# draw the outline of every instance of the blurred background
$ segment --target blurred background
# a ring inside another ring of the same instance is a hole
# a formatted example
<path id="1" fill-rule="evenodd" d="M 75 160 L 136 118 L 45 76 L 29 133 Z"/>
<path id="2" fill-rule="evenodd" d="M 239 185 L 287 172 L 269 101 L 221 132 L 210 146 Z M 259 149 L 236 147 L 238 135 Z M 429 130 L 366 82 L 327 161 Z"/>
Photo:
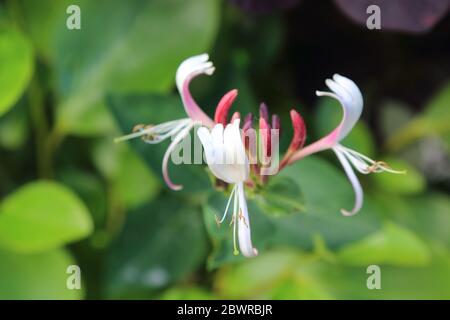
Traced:
<path id="1" fill-rule="evenodd" d="M 0 298 L 5 299 L 328 299 L 449 299 L 450 295 L 450 33 L 449 1 L 443 0 L 378 1 L 246 0 L 85 0 L 1 0 L 0 11 Z M 408 170 L 406 175 L 374 174 L 360 177 L 366 194 L 363 210 L 352 218 L 343 217 L 339 210 L 353 205 L 353 191 L 339 163 L 329 150 L 302 160 L 272 178 L 264 189 L 248 194 L 254 244 L 261 254 L 254 260 L 232 255 L 232 230 L 225 224 L 218 229 L 213 216 L 222 214 L 227 195 L 216 189 L 205 168 L 199 165 L 170 166 L 173 181 L 186 184 L 182 192 L 171 192 L 161 180 L 161 159 L 168 142 L 154 147 L 139 141 L 114 145 L 113 138 L 129 132 L 137 123 L 154 123 L 186 116 L 175 88 L 174 76 L 179 63 L 187 57 L 208 52 L 217 69 L 213 76 L 196 79 L 191 86 L 195 98 L 206 112 L 212 115 L 221 96 L 235 87 L 240 91 L 232 111 L 256 113 L 262 100 L 282 119 L 281 151 L 288 146 L 292 132 L 288 111 L 294 107 L 306 120 L 309 144 L 330 131 L 340 121 L 341 109 L 329 98 L 316 99 L 315 90 L 325 90 L 324 80 L 337 72 L 354 80 L 362 90 L 366 105 L 361 120 L 343 144 L 375 159 L 387 161 L 393 168 Z M 367 5 L 378 4 L 381 10 L 381 31 L 366 28 Z M 81 29 L 69 30 L 66 25 L 68 5 L 77 4 L 81 11 Z M 69 290 L 66 285 L 69 265 L 79 265 L 81 272 L 81 290 Z M 381 289 L 367 289 L 367 267 L 375 264 L 381 268 Z"/>

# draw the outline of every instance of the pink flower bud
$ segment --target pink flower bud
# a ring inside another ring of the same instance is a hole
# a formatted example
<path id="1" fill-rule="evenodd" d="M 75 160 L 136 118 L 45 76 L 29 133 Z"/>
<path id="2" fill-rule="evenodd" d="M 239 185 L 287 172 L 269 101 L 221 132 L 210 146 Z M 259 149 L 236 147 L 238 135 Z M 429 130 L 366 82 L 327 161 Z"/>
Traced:
<path id="1" fill-rule="evenodd" d="M 260 114 L 260 118 L 263 118 L 266 122 L 267 124 L 269 121 L 269 113 L 267 105 L 264 102 L 260 104 L 260 111 L 259 109 Z"/>
<path id="2" fill-rule="evenodd" d="M 272 114 L 272 129 L 274 129 L 279 130 L 279 135 L 281 135 L 281 124 L 280 119 L 278 115 L 274 114 L 273 116 Z"/>
<path id="3" fill-rule="evenodd" d="M 293 131 L 293 136 L 289 147 L 281 162 L 280 167 L 281 169 L 288 164 L 291 157 L 298 149 L 302 148 L 305 142 L 306 138 L 306 127 L 303 119 L 301 115 L 293 109 L 289 112 L 291 117 L 294 133 Z"/>
<path id="4" fill-rule="evenodd" d="M 289 149 L 289 151 L 295 151 L 300 148 L 302 148 L 305 142 L 306 138 L 306 127 L 304 121 L 302 117 L 296 110 L 292 109 L 290 112 L 290 114 L 294 131 L 293 136 Z"/>
<path id="5" fill-rule="evenodd" d="M 245 132 L 250 129 L 252 128 L 253 124 L 253 117 L 252 113 L 248 113 L 244 119 L 243 130 Z"/>
<path id="6" fill-rule="evenodd" d="M 263 154 L 266 158 L 271 156 L 271 131 L 270 133 L 271 128 L 265 118 L 261 117 L 259 120 L 259 133 L 262 144 L 261 145 L 263 149 Z"/>
<path id="7" fill-rule="evenodd" d="M 229 110 L 236 97 L 238 93 L 238 92 L 235 88 L 224 95 L 218 104 L 217 109 L 216 107 L 215 115 L 214 119 L 215 123 L 220 123 L 224 125 L 224 127 L 227 123 L 227 118 Z"/>

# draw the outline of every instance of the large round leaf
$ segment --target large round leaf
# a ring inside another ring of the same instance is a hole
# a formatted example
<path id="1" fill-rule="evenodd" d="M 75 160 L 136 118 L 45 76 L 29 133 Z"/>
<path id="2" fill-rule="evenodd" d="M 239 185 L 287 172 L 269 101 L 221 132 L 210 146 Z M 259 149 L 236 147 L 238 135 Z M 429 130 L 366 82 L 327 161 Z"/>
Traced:
<path id="1" fill-rule="evenodd" d="M 72 274 L 67 273 L 67 268 L 75 263 L 69 253 L 64 250 L 58 249 L 56 250 L 32 254 L 19 254 L 8 251 L 0 250 L 0 299 L 56 299 L 60 300 L 67 299 L 80 299 L 83 295 L 83 285 L 78 289 L 68 289 L 66 285 L 68 277 Z"/>
<path id="2" fill-rule="evenodd" d="M 51 182 L 35 182 L 24 186 L 5 198 L 0 206 L 0 246 L 20 252 L 35 252 L 57 247 L 85 237 L 92 231 L 92 222 L 88 210 L 79 198 L 72 192 L 62 185 Z"/>
<path id="3" fill-rule="evenodd" d="M 0 115 L 8 111 L 16 102 L 20 97 L 27 86 L 33 71 L 33 52 L 32 47 L 27 39 L 22 34 L 17 31 L 9 29 L 5 30 L 0 27 L 0 111 Z"/>

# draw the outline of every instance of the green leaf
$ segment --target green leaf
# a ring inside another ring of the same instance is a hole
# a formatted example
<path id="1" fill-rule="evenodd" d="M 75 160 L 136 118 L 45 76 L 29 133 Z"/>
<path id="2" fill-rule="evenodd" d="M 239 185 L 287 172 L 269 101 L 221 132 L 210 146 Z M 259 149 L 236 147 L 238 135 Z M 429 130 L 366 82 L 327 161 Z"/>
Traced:
<path id="1" fill-rule="evenodd" d="M 119 153 L 119 167 L 115 181 L 119 195 L 122 197 L 127 208 L 133 209 L 140 206 L 156 197 L 160 189 L 161 184 L 156 175 L 145 165 L 144 161 L 129 148 L 128 147 L 123 151 Z"/>
<path id="2" fill-rule="evenodd" d="M 435 243 L 441 246 L 443 245 L 450 249 L 450 234 L 448 231 L 448 225 L 450 225 L 450 200 L 447 195 L 436 193 L 426 193 L 426 194 L 402 197 L 386 194 L 377 196 L 376 200 L 388 217 L 398 223 L 412 230 L 417 234 L 426 239 L 430 242 Z"/>
<path id="3" fill-rule="evenodd" d="M 123 132 L 129 133 L 136 124 L 157 124 L 168 121 L 185 118 L 187 117 L 181 102 L 179 98 L 154 94 L 144 95 L 110 96 L 108 100 L 108 104 L 112 111 L 119 125 Z M 183 192 L 194 192 L 203 191 L 211 186 L 211 184 L 201 165 L 197 164 L 191 164 L 195 161 L 193 154 L 196 146 L 202 146 L 198 138 L 193 129 L 190 134 L 191 142 L 191 152 L 190 163 L 186 164 L 175 165 L 169 161 L 169 173 L 173 182 L 184 186 Z M 170 143 L 170 139 L 154 145 L 147 144 L 139 139 L 135 139 L 129 142 L 150 168 L 159 175 L 162 180 L 161 167 L 162 159 Z"/>
<path id="4" fill-rule="evenodd" d="M 16 150 L 23 146 L 26 141 L 27 136 L 29 129 L 27 121 L 27 117 L 25 105 L 24 103 L 18 103 L 15 107 L 2 117 L 0 119 L 0 145 L 4 148 L 10 150 Z"/>
<path id="5" fill-rule="evenodd" d="M 397 194 L 401 195 L 416 194 L 424 191 L 426 187 L 426 181 L 422 174 L 405 161 L 389 158 L 386 161 L 390 167 L 400 171 L 405 171 L 405 174 L 394 174 L 386 172 L 373 174 L 369 176 L 375 183 L 378 189 L 384 193 L 391 194 Z"/>
<path id="6" fill-rule="evenodd" d="M 317 280 L 309 271 L 310 265 L 316 262 L 309 256 L 300 254 L 293 251 L 285 250 L 280 250 L 265 253 L 253 259 L 248 259 L 237 265 L 221 270 L 215 280 L 215 288 L 222 299 L 327 299 L 331 298 L 329 294 L 323 288 Z"/>
<path id="7" fill-rule="evenodd" d="M 289 214 L 305 210 L 304 199 L 299 187 L 291 178 L 283 176 L 274 176 L 269 178 L 269 182 L 264 188 L 261 193 L 256 195 L 256 200 L 259 204 L 263 212 L 271 215 L 278 216 L 289 215 Z"/>
<path id="8" fill-rule="evenodd" d="M 381 224 L 376 208 L 370 198 L 366 196 L 363 208 L 357 215 L 350 217 L 345 217 L 339 212 L 343 208 L 350 208 L 354 202 L 354 194 L 350 184 L 343 172 L 339 172 L 339 168 L 316 156 L 310 156 L 282 170 L 279 174 L 293 179 L 298 185 L 303 194 L 306 209 L 304 214 L 295 214 L 276 221 L 279 231 L 276 236 L 276 243 L 297 246 L 310 249 L 314 246 L 314 239 L 316 235 L 321 235 L 328 248 L 334 249 L 348 243 L 362 238 L 368 234 L 379 230 Z"/>
<path id="9" fill-rule="evenodd" d="M 119 298 L 145 297 L 183 278 L 200 266 L 206 254 L 207 242 L 199 212 L 194 208 L 188 206 L 182 200 L 171 195 L 160 198 L 156 201 L 135 211 L 130 212 L 124 227 L 116 242 L 111 246 L 107 261 L 106 280 L 107 285 L 106 289 L 108 297 Z"/>
<path id="10" fill-rule="evenodd" d="M 68 252 L 62 249 L 57 249 L 40 253 L 26 254 L 21 254 L 3 250 L 0 250 L 0 299 L 35 300 L 53 300 L 82 299 L 84 290 L 83 283 L 80 290 L 71 290 L 67 288 L 66 283 L 70 274 L 66 273 L 68 266 L 77 264 Z M 81 280 L 83 275 L 81 272 Z"/>
<path id="11" fill-rule="evenodd" d="M 150 201 L 157 195 L 161 188 L 161 181 L 146 164 L 141 157 L 134 152 L 126 143 L 118 144 L 114 144 L 112 136 L 107 136 L 96 141 L 93 147 L 92 154 L 94 163 L 98 169 L 109 182 L 116 192 L 120 202 L 128 208 L 134 209 Z"/>
<path id="12" fill-rule="evenodd" d="M 383 229 L 357 242 L 345 246 L 339 251 L 338 256 L 345 264 L 353 265 L 366 266 L 372 264 L 385 264 L 401 266 L 421 266 L 430 263 L 430 251 L 422 240 L 409 230 L 393 223 L 385 223 Z"/>
<path id="13" fill-rule="evenodd" d="M 82 239 L 92 232 L 92 222 L 88 211 L 85 206 L 75 194 L 62 185 L 52 182 L 33 182 L 22 187 L 4 199 L 0 206 L 0 246 L 19 252 L 36 252 L 58 247 L 67 243 Z"/>
<path id="14" fill-rule="evenodd" d="M 87 206 L 92 217 L 93 221 L 96 225 L 103 226 L 105 218 L 107 206 L 106 199 L 106 189 L 100 178 L 85 171 L 78 170 L 71 168 L 67 168 L 58 173 L 58 180 L 76 192 Z"/>
<path id="15" fill-rule="evenodd" d="M 398 150 L 420 138 L 430 135 L 439 135 L 447 141 L 450 141 L 450 123 L 448 120 L 450 116 L 449 110 L 450 98 L 450 83 L 447 83 L 431 100 L 426 106 L 424 112 L 414 118 L 404 126 L 403 126 L 392 135 L 386 143 L 388 149 L 392 151 Z"/>
<path id="16" fill-rule="evenodd" d="M 17 101 L 21 96 L 23 92 L 26 88 L 31 78 L 33 71 L 33 52 L 32 47 L 27 38 L 16 30 L 0 28 L 0 108 L 0 116 L 9 110 Z"/>
<path id="17" fill-rule="evenodd" d="M 448 299 L 450 295 L 450 277 L 448 271 L 450 267 L 450 255 L 446 252 L 438 251 L 432 253 L 430 265 L 409 267 L 399 266 L 379 265 L 381 272 L 381 290 L 370 290 L 367 286 L 367 281 L 371 274 L 367 272 L 368 265 L 362 266 L 347 266 L 333 260 L 325 260 L 313 254 L 308 254 L 296 251 L 283 249 L 264 253 L 253 259 L 248 259 L 234 265 L 224 268 L 217 273 L 214 283 L 214 288 L 220 298 L 225 299 L 385 299 Z"/>
<path id="18" fill-rule="evenodd" d="M 129 92 L 166 92 L 173 87 L 176 69 L 182 60 L 192 55 L 207 51 L 213 41 L 219 21 L 218 0 L 184 0 L 150 1 L 131 0 L 125 2 L 120 0 L 78 1 L 66 1 L 56 10 L 49 7 L 54 1 L 47 0 L 41 2 L 38 10 L 32 2 L 24 2 L 19 10 L 25 13 L 25 30 L 41 30 L 42 35 L 35 31 L 31 32 L 36 44 L 41 38 L 46 46 L 39 46 L 45 55 L 54 61 L 57 84 L 57 96 L 61 102 L 57 110 L 57 129 L 63 133 L 88 134 L 101 134 L 100 128 L 106 127 L 103 119 L 108 119 L 106 109 L 100 107 L 106 92 L 122 93 Z M 69 4 L 77 4 L 81 10 L 81 30 L 69 30 L 64 26 L 67 15 L 65 9 Z M 42 6 L 49 9 L 50 18 L 42 17 Z M 83 114 L 87 112 L 94 115 L 98 122 Z M 89 123 L 80 119 L 90 119 Z"/>
<path id="19" fill-rule="evenodd" d="M 352 267 L 348 267 L 337 264 L 321 263 L 315 266 L 314 271 L 321 282 L 328 290 L 331 294 L 339 299 L 388 299 L 450 299 L 450 277 L 448 271 L 450 267 L 450 255 L 446 252 L 434 252 L 431 258 L 431 263 L 425 266 L 410 266 L 412 267 L 399 266 L 379 265 L 381 274 L 381 290 L 369 290 L 367 286 L 368 278 L 373 274 L 366 271 L 368 266 Z"/>

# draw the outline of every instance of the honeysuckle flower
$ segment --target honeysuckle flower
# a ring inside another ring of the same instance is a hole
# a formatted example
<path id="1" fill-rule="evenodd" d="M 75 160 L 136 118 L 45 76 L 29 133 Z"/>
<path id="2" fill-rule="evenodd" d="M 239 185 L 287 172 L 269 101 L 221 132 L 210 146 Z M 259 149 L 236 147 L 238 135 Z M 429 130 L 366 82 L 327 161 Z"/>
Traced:
<path id="1" fill-rule="evenodd" d="M 332 149 L 335 153 L 342 165 L 351 183 L 355 193 L 355 202 L 352 210 L 341 209 L 342 214 L 349 216 L 355 214 L 361 209 L 363 201 L 363 191 L 358 179 L 353 169 L 354 168 L 361 173 L 366 174 L 377 172 L 404 173 L 400 171 L 392 170 L 386 163 L 373 160 L 352 149 L 347 148 L 340 143 L 351 131 L 359 119 L 361 115 L 363 107 L 363 98 L 358 86 L 351 80 L 338 74 L 334 74 L 333 79 L 327 79 L 326 84 L 332 92 L 315 91 L 317 96 L 329 96 L 339 101 L 343 111 L 343 117 L 339 125 L 329 134 L 317 141 L 295 152 L 289 159 L 287 164 L 291 164 L 303 158 L 308 155 L 328 149 Z"/>
<path id="2" fill-rule="evenodd" d="M 249 161 L 247 157 L 239 126 L 240 119 L 236 119 L 224 128 L 224 124 L 220 123 L 216 124 L 212 130 L 202 127 L 198 129 L 197 134 L 203 146 L 207 164 L 212 173 L 219 179 L 233 185 L 231 193 L 222 218 L 217 223 L 222 223 L 226 218 L 231 202 L 233 202 L 233 210 L 231 223 L 233 228 L 234 255 L 240 254 L 237 245 L 238 241 L 240 252 L 247 257 L 255 257 L 259 252 L 252 246 L 249 215 L 245 195 L 244 184 L 249 176 Z"/>
<path id="3" fill-rule="evenodd" d="M 193 98 L 189 90 L 189 85 L 192 79 L 201 74 L 211 75 L 215 70 L 213 64 L 209 60 L 208 54 L 202 54 L 197 56 L 191 57 L 183 61 L 178 68 L 176 74 L 176 84 L 179 92 L 186 112 L 189 117 L 175 120 L 153 126 L 136 125 L 131 134 L 115 139 L 118 142 L 140 137 L 147 143 L 152 144 L 157 144 L 169 138 L 173 139 L 164 155 L 162 163 L 162 171 L 164 180 L 169 187 L 174 190 L 180 190 L 182 186 L 173 183 L 169 177 L 168 168 L 168 163 L 171 153 L 176 147 L 190 132 L 195 125 L 200 125 L 209 127 L 213 127 L 215 123 L 211 118 L 202 111 Z"/>

